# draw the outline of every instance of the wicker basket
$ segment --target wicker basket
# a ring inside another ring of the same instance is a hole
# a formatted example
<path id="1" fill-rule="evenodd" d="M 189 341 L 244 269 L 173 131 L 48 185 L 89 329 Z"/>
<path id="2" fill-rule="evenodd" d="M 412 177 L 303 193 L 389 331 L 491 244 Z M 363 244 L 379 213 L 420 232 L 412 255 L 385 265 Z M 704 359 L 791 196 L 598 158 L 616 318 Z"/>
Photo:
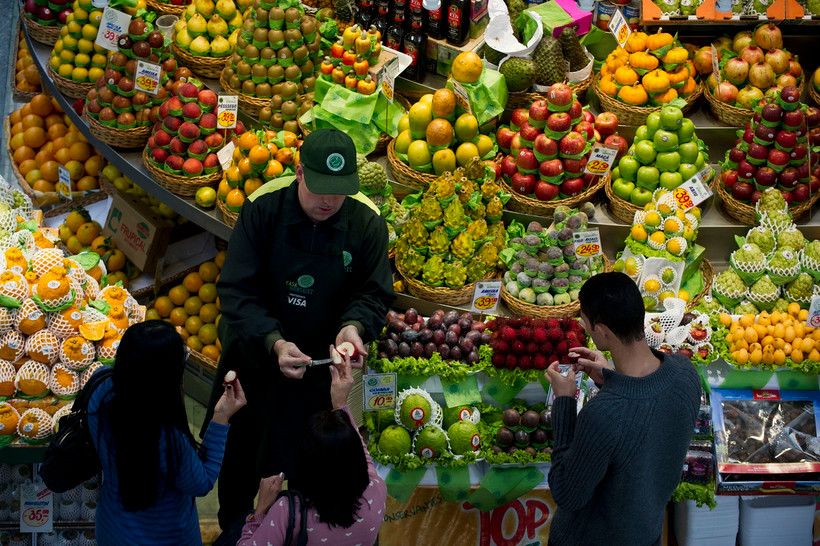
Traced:
<path id="1" fill-rule="evenodd" d="M 646 122 L 646 117 L 651 113 L 660 111 L 662 107 L 651 107 L 635 106 L 629 105 L 614 98 L 609 96 L 600 89 L 599 85 L 600 75 L 597 75 L 593 82 L 593 88 L 600 100 L 601 110 L 612 112 L 618 117 L 619 122 L 625 125 L 641 125 Z M 681 109 L 685 113 L 689 111 L 702 92 L 703 88 L 702 84 L 698 84 L 696 90 L 688 96 L 682 98 L 686 101 L 687 105 Z"/>
<path id="2" fill-rule="evenodd" d="M 452 306 L 456 306 L 464 304 L 470 301 L 475 289 L 475 283 L 465 284 L 463 287 L 456 289 L 445 287 L 431 287 L 416 279 L 410 277 L 403 272 L 398 262 L 396 262 L 396 268 L 399 274 L 404 280 L 407 289 L 411 295 L 432 302 Z M 488 273 L 487 278 L 496 278 L 501 273 L 497 270 L 493 270 Z"/>
<path id="3" fill-rule="evenodd" d="M 80 207 L 84 208 L 100 201 L 107 199 L 109 197 L 105 192 L 99 191 L 98 192 L 90 193 L 53 207 L 43 214 L 45 218 L 54 218 L 70 212 L 75 209 Z"/>
<path id="4" fill-rule="evenodd" d="M 18 23 L 14 36 L 14 48 L 12 57 L 11 57 L 13 64 L 9 71 L 10 75 L 10 85 L 12 92 L 12 97 L 16 102 L 25 103 L 29 102 L 29 101 L 40 92 L 31 92 L 23 91 L 17 88 L 16 73 L 16 64 L 19 59 L 19 49 L 18 47 L 20 39 L 20 26 Z M 39 87 L 42 89 L 42 85 Z"/>
<path id="5" fill-rule="evenodd" d="M 507 109 L 524 108 L 528 108 L 531 103 L 537 100 L 546 98 L 546 92 L 534 92 L 530 93 L 519 92 L 508 94 L 508 101 L 506 107 Z M 583 81 L 573 84 L 569 84 L 569 86 L 579 99 L 593 83 L 593 74 L 591 71 L 589 77 Z"/>
<path id="6" fill-rule="evenodd" d="M 58 25 L 53 25 L 45 26 L 26 16 L 24 11 L 21 7 L 20 14 L 20 19 L 25 26 L 28 34 L 33 40 L 48 46 L 53 46 L 56 42 L 59 36 L 62 27 Z"/>
<path id="7" fill-rule="evenodd" d="M 753 206 L 739 202 L 733 198 L 722 182 L 717 182 L 717 192 L 720 196 L 723 207 L 727 214 L 736 220 L 743 224 L 753 226 L 758 224 L 758 220 Z M 808 212 L 820 197 L 820 193 L 815 193 L 806 202 L 790 207 L 789 212 L 795 221 L 798 220 Z"/>
<path id="8" fill-rule="evenodd" d="M 557 306 L 541 306 L 527 303 L 513 296 L 502 283 L 501 298 L 512 312 L 517 316 L 526 316 L 544 318 L 557 318 L 578 316 L 580 313 L 580 301 L 577 300 L 565 305 Z M 611 266 L 609 261 L 605 254 L 602 254 L 604 261 L 604 272 L 611 271 Z"/>
<path id="9" fill-rule="evenodd" d="M 224 223 L 231 227 L 234 227 L 238 219 L 239 213 L 235 213 L 228 210 L 225 204 L 219 196 L 216 198 L 217 208 L 221 211 Z"/>
<path id="10" fill-rule="evenodd" d="M 411 168 L 400 160 L 395 153 L 395 139 L 392 139 L 387 147 L 387 156 L 391 167 L 391 171 L 396 180 L 404 185 L 420 189 L 426 189 L 432 181 L 438 178 L 433 174 L 422 173 Z"/>
<path id="11" fill-rule="evenodd" d="M 222 176 L 221 169 L 215 172 L 207 175 L 196 177 L 190 177 L 171 174 L 159 168 L 149 159 L 147 146 L 142 155 L 143 161 L 151 176 L 158 184 L 172 193 L 182 196 L 191 196 L 195 195 L 198 189 L 202 187 L 209 186 L 215 188 Z"/>
<path id="12" fill-rule="evenodd" d="M 611 177 L 606 181 L 605 188 L 605 192 L 609 202 L 610 211 L 619 219 L 631 225 L 634 219 L 635 212 L 643 209 L 615 195 L 612 189 L 612 182 Z"/>
<path id="13" fill-rule="evenodd" d="M 230 57 L 229 56 L 221 57 L 207 57 L 195 56 L 174 44 L 172 45 L 174 55 L 180 64 L 191 69 L 193 73 L 201 77 L 216 79 L 220 78 L 221 72 Z"/>
<path id="14" fill-rule="evenodd" d="M 704 95 L 709 105 L 711 112 L 719 121 L 725 125 L 739 127 L 743 127 L 751 120 L 754 115 L 754 111 L 744 108 L 737 107 L 723 102 L 717 99 L 708 88 L 708 86 L 705 86 Z"/>
<path id="15" fill-rule="evenodd" d="M 54 72 L 49 62 L 47 65 L 47 71 L 48 75 L 52 80 L 59 91 L 64 95 L 73 99 L 85 99 L 91 89 L 95 88 L 95 82 L 85 82 L 81 83 L 65 78 Z"/>
<path id="16" fill-rule="evenodd" d="M 816 105 L 820 106 L 820 95 L 813 84 L 809 84 L 811 85 L 808 85 L 808 91 L 809 95 Z"/>
<path id="17" fill-rule="evenodd" d="M 219 81 L 223 89 L 227 92 L 232 93 L 236 93 L 238 97 L 239 109 L 250 116 L 256 118 L 258 118 L 262 108 L 270 104 L 270 98 L 264 99 L 249 96 L 231 88 L 220 71 Z"/>
<path id="18" fill-rule="evenodd" d="M 164 2 L 160 2 L 153 0 L 146 0 L 147 7 L 152 11 L 157 12 L 161 15 L 172 15 L 181 16 L 191 3 L 187 0 L 184 5 L 174 5 Z"/>
<path id="19" fill-rule="evenodd" d="M 511 210 L 528 214 L 540 216 L 551 217 L 554 210 L 560 206 L 566 206 L 571 208 L 575 208 L 585 202 L 592 200 L 601 188 L 608 184 L 611 177 L 611 173 L 607 173 L 604 177 L 599 177 L 597 181 L 583 192 L 577 196 L 564 199 L 548 201 L 543 201 L 523 195 L 513 190 L 502 178 L 499 182 L 504 191 L 510 194 L 511 198 L 507 204 L 507 208 Z"/>
<path id="20" fill-rule="evenodd" d="M 702 291 L 690 299 L 690 301 L 687 305 L 687 309 L 690 310 L 696 306 L 703 296 L 710 294 L 715 272 L 713 267 L 709 261 L 704 258 L 700 266 L 700 270 L 704 283 L 704 287 Z"/>
<path id="21" fill-rule="evenodd" d="M 110 146 L 124 148 L 140 148 L 146 145 L 151 133 L 152 125 L 148 125 L 127 129 L 122 129 L 105 126 L 88 114 L 87 108 L 83 110 L 83 117 L 89 126 L 90 131 L 94 137 Z"/>

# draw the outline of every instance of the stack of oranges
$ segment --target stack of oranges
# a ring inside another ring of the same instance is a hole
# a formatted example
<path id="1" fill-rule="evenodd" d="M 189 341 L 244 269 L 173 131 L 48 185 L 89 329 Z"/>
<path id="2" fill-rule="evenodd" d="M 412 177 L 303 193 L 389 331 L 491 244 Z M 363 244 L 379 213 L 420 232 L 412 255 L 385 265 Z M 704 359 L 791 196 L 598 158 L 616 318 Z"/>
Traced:
<path id="1" fill-rule="evenodd" d="M 218 188 L 218 196 L 230 211 L 238 213 L 247 197 L 253 193 L 266 182 L 287 173 L 293 173 L 293 167 L 299 160 L 299 141 L 295 133 L 288 131 L 268 131 L 245 131 L 237 140 L 230 167 L 223 172 L 223 176 Z"/>
<path id="2" fill-rule="evenodd" d="M 86 191 L 99 189 L 98 177 L 106 162 L 102 156 L 91 146 L 86 138 L 64 113 L 57 102 L 45 94 L 39 94 L 9 116 L 11 131 L 10 147 L 13 160 L 28 185 L 36 191 L 47 192 L 54 192 L 59 178 L 59 165 L 65 166 L 70 176 L 72 191 Z"/>
<path id="3" fill-rule="evenodd" d="M 127 288 L 129 280 L 134 278 L 141 273 L 126 257 L 122 251 L 118 249 L 111 239 L 102 234 L 102 226 L 97 222 L 92 220 L 88 212 L 80 207 L 71 211 L 58 229 L 60 239 L 71 254 L 75 255 L 87 251 L 92 251 L 100 256 L 107 272 L 107 281 L 104 286 L 113 285 L 120 281 Z"/>
<path id="4" fill-rule="evenodd" d="M 40 76 L 29 50 L 22 31 L 21 31 L 18 38 L 18 53 L 16 63 L 16 87 L 19 91 L 33 93 L 38 93 L 41 91 Z"/>
<path id="5" fill-rule="evenodd" d="M 719 315 L 720 322 L 729 332 L 724 339 L 728 345 L 728 351 L 734 363 L 744 367 L 755 366 L 782 366 L 788 363 L 800 364 L 805 361 L 820 362 L 820 330 L 806 326 L 809 311 L 801 308 L 798 303 L 791 302 L 785 314 L 775 310 L 771 314 L 765 311 L 758 315 L 747 314 L 734 321 L 730 315 L 723 313 Z"/>
<path id="6" fill-rule="evenodd" d="M 182 283 L 171 288 L 166 295 L 160 296 L 146 312 L 146 320 L 159 319 L 166 320 L 181 328 L 181 333 L 187 344 L 191 349 L 214 361 L 218 361 L 221 353 L 221 344 L 217 337 L 217 327 L 220 316 L 220 305 L 216 290 L 216 284 L 225 259 L 225 250 L 218 252 L 213 261 L 207 261 L 200 265 L 197 271 L 190 272 L 184 278 Z"/>

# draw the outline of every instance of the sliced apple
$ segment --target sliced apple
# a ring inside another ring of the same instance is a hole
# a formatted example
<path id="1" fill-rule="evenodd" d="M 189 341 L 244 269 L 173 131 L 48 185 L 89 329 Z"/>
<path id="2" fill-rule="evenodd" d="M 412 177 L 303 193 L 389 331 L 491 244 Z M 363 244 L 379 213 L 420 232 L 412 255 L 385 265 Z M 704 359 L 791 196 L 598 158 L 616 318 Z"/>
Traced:
<path id="1" fill-rule="evenodd" d="M 342 355 L 346 355 L 352 360 L 356 360 L 359 354 L 355 346 L 350 342 L 344 341 L 337 347 L 337 351 Z"/>
<path id="2" fill-rule="evenodd" d="M 235 371 L 234 370 L 230 370 L 225 374 L 224 378 L 224 382 L 227 383 L 231 383 L 235 381 L 237 377 L 237 375 Z"/>

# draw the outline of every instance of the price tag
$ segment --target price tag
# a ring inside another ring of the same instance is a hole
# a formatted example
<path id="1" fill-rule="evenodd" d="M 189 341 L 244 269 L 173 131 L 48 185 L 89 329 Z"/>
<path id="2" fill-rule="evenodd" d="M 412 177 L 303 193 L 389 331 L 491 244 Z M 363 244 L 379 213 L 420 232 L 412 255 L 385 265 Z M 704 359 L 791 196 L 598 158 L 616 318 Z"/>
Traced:
<path id="1" fill-rule="evenodd" d="M 689 210 L 705 200 L 713 194 L 704 181 L 710 176 L 711 168 L 707 166 L 692 177 L 686 181 L 673 191 L 673 195 L 675 198 L 679 207 L 685 211 Z"/>
<path id="2" fill-rule="evenodd" d="M 399 64 L 397 56 L 387 63 L 381 72 L 382 76 L 381 85 L 383 93 L 390 103 L 394 103 L 395 95 L 394 91 L 395 87 L 395 79 L 398 73 Z"/>
<path id="3" fill-rule="evenodd" d="M 820 295 L 813 295 L 811 300 L 808 317 L 806 323 L 807 326 L 813 328 L 820 328 Z"/>
<path id="4" fill-rule="evenodd" d="M 587 163 L 584 172 L 595 175 L 603 175 L 610 171 L 615 162 L 618 152 L 617 148 L 602 144 L 595 144 L 592 149 Z"/>
<path id="5" fill-rule="evenodd" d="M 453 80 L 453 90 L 455 94 L 457 104 L 463 108 L 467 113 L 472 113 L 468 95 L 467 94 L 466 90 L 460 82 Z"/>
<path id="6" fill-rule="evenodd" d="M 106 7 L 103 12 L 101 23 L 95 42 L 98 45 L 110 51 L 118 51 L 118 47 L 117 43 L 121 35 L 126 33 L 131 20 L 131 16 L 116 9 L 110 7 Z"/>
<path id="7" fill-rule="evenodd" d="M 721 78 L 720 74 L 718 52 L 716 47 L 713 45 L 711 46 L 712 62 L 712 67 L 714 75 L 718 85 L 721 83 Z"/>
<path id="8" fill-rule="evenodd" d="M 395 409 L 396 399 L 397 381 L 395 373 L 384 373 L 382 374 L 365 374 L 362 379 L 363 391 L 363 397 L 365 410 L 380 410 Z"/>
<path id="9" fill-rule="evenodd" d="M 216 113 L 217 117 L 217 124 L 220 129 L 236 128 L 238 108 L 238 95 L 224 95 L 222 94 L 218 96 L 218 101 Z"/>
<path id="10" fill-rule="evenodd" d="M 219 161 L 223 171 L 227 170 L 231 166 L 231 161 L 235 147 L 234 141 L 230 141 L 230 142 L 217 152 L 217 157 Z"/>
<path id="11" fill-rule="evenodd" d="M 70 175 L 68 169 L 62 165 L 58 165 L 58 175 L 59 177 L 57 185 L 57 190 L 60 195 L 68 199 L 73 199 L 71 188 L 71 184 Z"/>
<path id="12" fill-rule="evenodd" d="M 41 483 L 37 485 L 30 482 L 21 487 L 20 512 L 20 532 L 50 533 L 53 529 L 53 495 L 51 491 Z"/>
<path id="13" fill-rule="evenodd" d="M 624 48 L 631 33 L 631 30 L 623 14 L 620 9 L 615 9 L 610 22 L 609 27 L 610 32 L 615 36 L 616 40 L 621 47 Z"/>
<path id="14" fill-rule="evenodd" d="M 481 281 L 477 282 L 475 287 L 470 311 L 487 314 L 492 313 L 496 310 L 498 304 L 502 283 L 499 279 L 498 281 Z"/>
<path id="15" fill-rule="evenodd" d="M 601 255 L 602 253 L 600 234 L 598 229 L 574 233 L 574 243 L 576 256 L 583 258 L 587 258 Z"/>
<path id="16" fill-rule="evenodd" d="M 153 95 L 157 94 L 161 77 L 162 69 L 160 65 L 143 61 L 138 61 L 134 81 L 134 87 L 135 91 L 141 91 Z"/>

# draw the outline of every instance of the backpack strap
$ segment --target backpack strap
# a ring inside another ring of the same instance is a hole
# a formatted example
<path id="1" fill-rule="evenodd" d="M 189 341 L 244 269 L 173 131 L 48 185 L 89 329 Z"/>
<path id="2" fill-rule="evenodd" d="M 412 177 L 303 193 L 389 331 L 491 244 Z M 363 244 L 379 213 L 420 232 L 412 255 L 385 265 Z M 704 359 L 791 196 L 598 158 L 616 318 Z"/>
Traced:
<path id="1" fill-rule="evenodd" d="M 102 382 L 112 376 L 114 371 L 112 366 L 106 366 L 94 372 L 85 385 L 79 392 L 72 407 L 72 411 L 76 411 L 87 412 L 88 406 L 93 393 Z"/>
<path id="2" fill-rule="evenodd" d="M 300 527 L 300 533 L 297 540 L 297 546 L 306 546 L 308 540 L 307 531 L 307 504 L 302 496 L 298 491 L 294 491 L 294 496 L 299 500 L 301 516 Z"/>
<path id="3" fill-rule="evenodd" d="M 288 522 L 284 545 L 288 546 L 291 544 L 293 537 L 293 533 L 295 525 L 295 516 L 294 501 L 292 491 L 288 490 L 280 491 L 279 497 L 286 497 L 288 501 Z"/>
<path id="4" fill-rule="evenodd" d="M 297 546 L 306 546 L 308 540 L 307 531 L 307 504 L 302 496 L 298 491 L 292 490 L 286 490 L 279 493 L 279 498 L 284 497 L 288 498 L 288 524 L 285 539 L 284 546 L 290 546 L 293 540 L 293 534 L 295 530 L 295 508 L 294 504 L 298 500 L 300 508 L 300 528 L 297 537 Z"/>

